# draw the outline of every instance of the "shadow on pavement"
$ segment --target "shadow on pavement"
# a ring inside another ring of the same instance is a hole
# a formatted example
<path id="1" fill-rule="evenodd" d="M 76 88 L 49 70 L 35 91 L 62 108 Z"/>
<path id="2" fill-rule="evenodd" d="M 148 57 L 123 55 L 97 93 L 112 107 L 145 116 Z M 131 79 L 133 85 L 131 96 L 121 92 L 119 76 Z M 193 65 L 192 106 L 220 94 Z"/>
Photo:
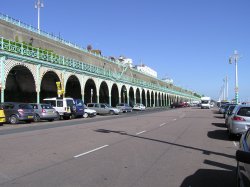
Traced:
<path id="1" fill-rule="evenodd" d="M 226 130 L 215 130 L 213 131 L 209 131 L 207 134 L 208 137 L 212 139 L 223 140 L 229 140 L 228 135 Z"/>
<path id="2" fill-rule="evenodd" d="M 212 139 L 222 140 L 226 140 L 230 141 L 234 140 L 238 141 L 240 140 L 240 136 L 236 136 L 231 139 L 229 139 L 228 135 L 227 130 L 215 130 L 213 131 L 209 131 L 207 134 L 208 137 Z"/>
<path id="3" fill-rule="evenodd" d="M 236 185 L 236 172 L 234 171 L 223 170 L 207 169 L 199 169 L 192 175 L 185 178 L 181 185 L 181 187 L 235 187 Z"/>
<path id="4" fill-rule="evenodd" d="M 222 119 L 226 119 L 222 116 L 214 116 L 214 118 Z"/>
<path id="5" fill-rule="evenodd" d="M 105 129 L 98 129 L 93 131 L 96 131 L 94 132 L 107 133 L 115 133 L 126 136 L 137 138 L 148 140 L 156 142 L 163 143 L 174 146 L 181 147 L 186 149 L 190 149 L 202 152 L 202 154 L 209 155 L 217 155 L 235 159 L 235 157 L 236 156 L 223 153 L 211 151 L 203 149 L 190 146 L 178 144 L 176 143 L 169 142 L 156 139 L 149 138 L 141 136 L 129 134 L 124 131 L 116 131 Z"/>
<path id="6" fill-rule="evenodd" d="M 225 123 L 213 123 L 211 124 L 217 127 L 226 128 L 226 127 Z"/>

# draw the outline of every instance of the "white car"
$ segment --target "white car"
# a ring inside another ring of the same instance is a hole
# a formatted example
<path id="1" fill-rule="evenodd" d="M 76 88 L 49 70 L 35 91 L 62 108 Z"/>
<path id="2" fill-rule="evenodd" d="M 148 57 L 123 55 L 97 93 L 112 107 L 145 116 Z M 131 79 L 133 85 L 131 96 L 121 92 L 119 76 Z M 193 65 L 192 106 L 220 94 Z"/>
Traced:
<path id="1" fill-rule="evenodd" d="M 133 110 L 140 110 L 141 111 L 146 109 L 146 107 L 142 104 L 135 104 L 133 108 Z"/>
<path id="2" fill-rule="evenodd" d="M 96 116 L 96 111 L 92 109 L 89 109 L 85 104 L 84 107 L 84 112 L 83 117 L 85 118 L 89 117 L 93 117 Z"/>

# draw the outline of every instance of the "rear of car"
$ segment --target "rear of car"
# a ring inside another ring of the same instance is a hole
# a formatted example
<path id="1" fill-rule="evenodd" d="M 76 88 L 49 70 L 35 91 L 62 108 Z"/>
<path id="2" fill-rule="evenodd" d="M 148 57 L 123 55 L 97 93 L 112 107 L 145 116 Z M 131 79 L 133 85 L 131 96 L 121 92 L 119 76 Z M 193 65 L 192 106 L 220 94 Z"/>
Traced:
<path id="1" fill-rule="evenodd" d="M 75 104 L 76 108 L 75 113 L 72 114 L 73 118 L 74 116 L 77 117 L 82 117 L 84 114 L 84 104 L 82 100 L 80 99 L 74 99 Z"/>
<path id="2" fill-rule="evenodd" d="M 121 104 L 117 104 L 116 107 L 117 108 L 121 111 L 120 112 L 126 113 L 127 112 L 132 112 L 132 106 L 131 108 L 128 104 L 124 103 L 119 103 Z"/>
<path id="3" fill-rule="evenodd" d="M 32 122 L 34 119 L 34 112 L 33 108 L 30 104 L 24 103 L 7 102 L 2 104 L 3 106 L 6 117 L 7 122 L 11 123 L 12 124 L 16 124 L 20 122 L 18 121 L 24 121 L 28 123 Z"/>
<path id="4" fill-rule="evenodd" d="M 91 109 L 89 109 L 84 103 L 84 112 L 83 117 L 85 118 L 89 117 L 93 117 L 97 115 L 96 114 L 97 112 L 95 110 Z"/>
<path id="5" fill-rule="evenodd" d="M 70 119 L 72 112 L 70 111 L 74 109 L 73 108 L 76 110 L 76 107 L 73 106 L 75 106 L 74 102 L 72 98 L 70 99 L 62 98 L 64 99 L 54 98 L 47 98 L 42 100 L 44 101 L 44 102 L 51 105 L 56 111 L 58 116 L 61 116 L 58 118 L 69 119 Z M 71 105 L 72 107 L 70 107 Z"/>
<path id="6" fill-rule="evenodd" d="M 44 120 L 53 121 L 58 118 L 58 116 L 55 109 L 50 105 L 48 104 L 43 103 L 41 104 L 35 104 L 31 103 L 31 104 L 33 108 L 35 113 L 34 120 L 34 121 L 39 122 L 37 121 Z"/>
<path id="7" fill-rule="evenodd" d="M 237 106 L 236 106 L 232 113 L 232 114 L 228 120 L 228 128 L 229 138 L 230 138 L 235 135 L 240 135 L 246 132 L 250 126 L 250 105 L 239 105 Z"/>
<path id="8" fill-rule="evenodd" d="M 0 105 L 0 125 L 4 125 L 2 124 L 6 122 L 6 119 L 3 107 L 4 106 Z"/>

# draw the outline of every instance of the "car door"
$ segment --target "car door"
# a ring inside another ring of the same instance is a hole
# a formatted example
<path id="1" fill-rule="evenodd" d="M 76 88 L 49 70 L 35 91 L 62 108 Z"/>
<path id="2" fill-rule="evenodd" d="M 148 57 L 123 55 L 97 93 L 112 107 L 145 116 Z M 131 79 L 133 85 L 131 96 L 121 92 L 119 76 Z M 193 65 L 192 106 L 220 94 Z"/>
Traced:
<path id="1" fill-rule="evenodd" d="M 103 114 L 105 114 L 109 113 L 109 110 L 105 104 L 100 104 L 101 109 Z"/>

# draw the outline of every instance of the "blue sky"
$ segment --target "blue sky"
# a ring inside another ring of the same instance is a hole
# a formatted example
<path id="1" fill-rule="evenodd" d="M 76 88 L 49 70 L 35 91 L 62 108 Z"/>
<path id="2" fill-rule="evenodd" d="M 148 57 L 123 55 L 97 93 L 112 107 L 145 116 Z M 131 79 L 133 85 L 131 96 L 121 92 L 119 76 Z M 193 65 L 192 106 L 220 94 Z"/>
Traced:
<path id="1" fill-rule="evenodd" d="M 85 48 L 89 43 L 96 49 L 102 50 L 102 54 L 106 56 L 118 56 L 122 55 L 133 59 L 134 64 L 140 64 L 141 61 L 158 72 L 158 77 L 170 76 L 173 80 L 175 85 L 218 99 L 221 88 L 223 85 L 223 79 L 228 75 L 229 93 L 229 99 L 234 98 L 235 75 L 235 66 L 228 63 L 229 56 L 233 54 L 234 50 L 237 49 L 241 57 L 238 64 L 239 84 L 239 94 L 240 100 L 250 101 L 250 83 L 246 75 L 250 72 L 250 0 L 104 0 L 74 0 L 70 1 L 48 0 L 43 0 L 44 7 L 41 11 L 41 29 L 47 32 L 59 35 L 66 40 L 76 43 Z M 37 27 L 37 12 L 34 8 L 35 0 L 27 0 L 23 1 L 17 0 L 0 0 L 1 4 L 0 8 L 0 12 Z"/>

